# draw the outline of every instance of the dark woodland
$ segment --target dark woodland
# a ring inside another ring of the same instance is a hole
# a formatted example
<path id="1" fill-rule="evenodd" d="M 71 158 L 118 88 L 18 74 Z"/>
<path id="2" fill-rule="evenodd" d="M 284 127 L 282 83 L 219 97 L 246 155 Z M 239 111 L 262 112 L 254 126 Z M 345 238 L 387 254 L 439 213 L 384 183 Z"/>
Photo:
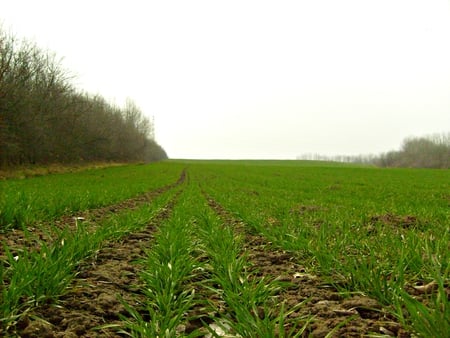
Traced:
<path id="1" fill-rule="evenodd" d="M 154 127 L 152 123 L 132 100 L 128 100 L 124 107 L 119 107 L 108 102 L 99 96 L 81 92 L 72 83 L 72 78 L 53 54 L 42 50 L 33 44 L 23 40 L 19 40 L 12 35 L 7 33 L 0 26 L 0 168 L 37 164 L 100 162 L 148 162 L 167 158 L 165 151 L 154 139 Z"/>

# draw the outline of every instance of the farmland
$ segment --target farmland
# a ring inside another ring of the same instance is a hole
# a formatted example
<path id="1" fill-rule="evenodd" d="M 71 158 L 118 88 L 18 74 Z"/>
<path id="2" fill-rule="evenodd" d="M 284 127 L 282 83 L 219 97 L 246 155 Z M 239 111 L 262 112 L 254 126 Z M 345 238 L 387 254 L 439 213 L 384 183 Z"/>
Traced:
<path id="1" fill-rule="evenodd" d="M 318 162 L 286 161 L 180 161 L 96 169 L 79 172 L 0 181 L 1 277 L 0 335 L 31 337 L 157 337 L 193 336 L 264 337 L 361 337 L 411 336 L 444 337 L 450 332 L 449 277 L 450 172 L 446 170 L 389 169 Z"/>

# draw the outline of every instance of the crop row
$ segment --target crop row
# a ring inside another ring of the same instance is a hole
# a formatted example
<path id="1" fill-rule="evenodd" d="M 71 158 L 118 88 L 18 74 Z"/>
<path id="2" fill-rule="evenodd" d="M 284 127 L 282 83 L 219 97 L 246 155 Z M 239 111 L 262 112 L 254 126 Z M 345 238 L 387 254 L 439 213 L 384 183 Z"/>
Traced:
<path id="1" fill-rule="evenodd" d="M 449 329 L 450 308 L 448 299 L 450 250 L 449 252 L 448 171 L 381 170 L 370 168 L 310 168 L 238 166 L 212 165 L 203 164 L 190 167 L 191 175 L 203 182 L 202 187 L 213 197 L 255 231 L 280 247 L 290 252 L 305 264 L 311 273 L 319 274 L 344 294 L 360 293 L 373 297 L 390 309 L 405 326 L 425 336 L 445 336 Z"/>
<path id="2" fill-rule="evenodd" d="M 131 306 L 126 306 L 132 317 L 126 321 L 126 325 L 132 336 L 141 337 L 205 336 L 264 337 L 272 336 L 277 332 L 278 337 L 302 335 L 303 329 L 291 324 L 287 332 L 285 326 L 285 316 L 288 310 L 281 304 L 276 304 L 276 295 L 282 287 L 282 283 L 276 281 L 273 276 L 258 277 L 244 250 L 244 236 L 224 221 L 207 205 L 205 197 L 201 194 L 196 182 L 191 182 L 183 193 L 170 218 L 163 222 L 155 236 L 155 240 L 148 253 L 141 276 L 144 283 L 143 291 L 146 296 L 145 311 Z"/>
<path id="3" fill-rule="evenodd" d="M 139 304 L 123 302 L 128 314 L 123 316 L 123 325 L 107 324 L 97 330 L 115 329 L 136 336 L 147 337 L 184 335 L 195 336 L 202 335 L 211 336 L 226 332 L 241 336 L 254 336 L 269 335 L 275 331 L 284 336 L 284 310 L 275 304 L 273 296 L 281 286 L 269 278 L 257 278 L 243 251 L 243 237 L 235 232 L 230 226 L 223 223 L 207 205 L 205 197 L 200 193 L 196 182 L 190 182 L 171 190 L 157 198 L 152 203 L 133 210 L 126 210 L 104 219 L 98 224 L 80 220 L 75 229 L 65 229 L 60 231 L 58 239 L 52 242 L 40 242 L 37 250 L 23 250 L 14 254 L 6 248 L 7 256 L 2 265 L 2 331 L 13 333 L 26 315 L 35 318 L 35 308 L 50 303 L 58 303 L 59 298 L 73 288 L 73 281 L 81 264 L 89 258 L 97 255 L 106 242 L 119 239 L 145 226 L 179 189 L 184 189 L 170 217 L 160 223 L 148 251 L 148 257 L 140 263 L 142 283 L 139 288 L 145 297 Z"/>
<path id="4" fill-rule="evenodd" d="M 59 193 L 70 191 L 67 185 L 69 181 L 78 188 L 59 199 L 67 202 L 70 196 L 86 197 L 88 201 L 78 207 L 86 208 L 92 204 L 96 206 L 117 201 L 117 196 L 113 196 L 116 191 L 121 199 L 154 189 L 159 188 L 160 194 L 154 194 L 151 203 L 138 204 L 133 210 L 125 208 L 115 210 L 99 220 L 86 220 L 82 218 L 69 219 L 76 225 L 63 223 L 44 229 L 53 233 L 49 240 L 40 234 L 36 236 L 26 231 L 23 238 L 15 238 L 17 231 L 10 232 L 6 231 L 2 236 L 6 239 L 14 237 L 13 245 L 9 246 L 2 240 L 3 255 L 0 264 L 0 332 L 13 332 L 16 324 L 35 308 L 43 304 L 56 301 L 62 294 L 66 293 L 73 279 L 77 275 L 80 264 L 97 253 L 106 242 L 122 237 L 146 225 L 163 207 L 171 197 L 176 189 L 169 190 L 166 194 L 161 188 L 169 184 L 175 188 L 174 182 L 180 174 L 180 168 L 174 166 L 170 172 L 165 168 L 154 166 L 149 167 L 135 166 L 126 171 L 124 167 L 85 172 L 81 174 L 54 175 L 26 180 L 1 182 L 10 190 L 1 192 L 4 198 L 1 211 L 10 209 L 14 201 L 10 200 L 13 189 L 18 189 L 17 194 L 23 195 L 49 192 L 50 196 L 45 202 L 56 201 L 55 190 Z M 55 216 L 67 212 L 67 204 L 63 203 L 55 205 L 44 204 L 37 198 L 27 198 L 29 206 L 23 214 L 28 216 L 22 219 L 32 219 L 37 229 L 41 221 L 55 218 Z M 108 194 L 101 198 L 101 194 L 107 186 L 111 186 Z M 114 186 L 113 181 L 124 179 L 126 184 L 120 183 Z M 92 180 L 85 181 L 86 177 L 91 177 Z M 57 210 L 56 214 L 48 210 Z M 19 204 L 17 210 L 24 206 Z M 32 241 L 34 246 L 28 246 Z"/>
<path id="5" fill-rule="evenodd" d="M 146 165 L 111 167 L 100 169 L 92 169 L 74 173 L 55 174 L 27 179 L 13 179 L 0 181 L 0 233 L 12 228 L 21 228 L 37 222 L 48 221 L 66 214 L 72 214 L 82 210 L 90 209 L 112 204 L 153 190 L 176 181 L 183 166 L 174 164 L 170 166 L 158 164 Z"/>
<path id="6" fill-rule="evenodd" d="M 309 167 L 277 164 L 166 162 L 151 166 L 132 167 L 103 172 L 105 182 L 128 181 L 117 185 L 134 187 L 122 199 L 167 185 L 173 188 L 132 210 L 123 210 L 104 219 L 78 222 L 77 227 L 57 228 L 57 240 L 39 242 L 36 248 L 22 251 L 5 247 L 6 256 L 1 265 L 1 327 L 4 332 L 13 332 L 24 316 L 32 317 L 34 309 L 46 303 L 58 303 L 59 297 L 71 289 L 81 264 L 89 257 L 95 257 L 108 241 L 115 241 L 147 226 L 176 194 L 177 198 L 169 214 L 159 220 L 144 260 L 137 262 L 140 284 L 121 287 L 140 294 L 139 301 L 118 298 L 126 310 L 120 313 L 122 323 L 107 323 L 99 329 L 118 331 L 136 337 L 206 336 L 263 337 L 305 335 L 315 319 L 300 307 L 308 307 L 307 301 L 287 302 L 282 296 L 293 286 L 255 262 L 251 238 L 257 238 L 270 256 L 270 250 L 279 250 L 296 266 L 301 265 L 303 270 L 289 280 L 311 276 L 333 287 L 341 298 L 350 298 L 357 294 L 374 298 L 383 307 L 382 312 L 398 320 L 409 331 L 422 336 L 445 336 L 449 329 L 449 253 L 448 174 L 444 171 L 381 170 L 369 168 Z M 29 217 L 36 224 L 43 220 L 55 219 L 57 213 L 51 213 L 36 199 L 32 199 Z M 7 184 L 22 184 L 24 191 L 42 191 L 42 177 Z M 100 179 L 85 186 L 88 190 L 101 192 L 104 188 Z M 56 191 L 65 183 L 57 176 L 47 178 Z M 329 327 L 329 337 L 355 316 Z M 173 185 L 185 166 L 188 178 L 183 184 Z M 219 205 L 236 223 L 221 216 L 214 204 Z M 58 213 L 66 214 L 67 208 L 60 204 Z M 111 197 L 105 203 L 116 203 L 118 199 Z M 82 182 L 89 173 L 77 176 Z M 98 178 L 101 171 L 90 174 Z M 71 178 L 76 186 L 76 175 Z M 345 315 L 353 313 L 351 308 Z"/>

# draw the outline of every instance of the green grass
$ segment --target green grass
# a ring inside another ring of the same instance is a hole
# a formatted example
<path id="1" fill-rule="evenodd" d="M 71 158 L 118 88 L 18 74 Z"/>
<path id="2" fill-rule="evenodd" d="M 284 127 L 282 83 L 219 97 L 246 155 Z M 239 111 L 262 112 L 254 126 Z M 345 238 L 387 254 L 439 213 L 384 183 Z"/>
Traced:
<path id="1" fill-rule="evenodd" d="M 130 305 L 126 306 L 132 318 L 127 320 L 125 326 L 131 336 L 143 337 L 203 336 L 208 332 L 215 336 L 218 327 L 227 332 L 247 337 L 272 337 L 278 329 L 279 336 L 296 336 L 291 332 L 285 332 L 284 323 L 284 316 L 288 310 L 284 308 L 284 304 L 275 305 L 274 294 L 282 288 L 281 282 L 274 281 L 274 277 L 257 277 L 242 249 L 244 237 L 234 232 L 230 225 L 224 224 L 207 205 L 205 198 L 200 192 L 197 186 L 191 182 L 183 193 L 171 217 L 161 225 L 149 252 L 141 276 L 145 286 L 143 291 L 146 296 L 146 302 L 143 306 L 145 315 Z M 204 326 L 187 333 L 181 329 L 193 318 L 188 314 L 195 306 L 205 308 L 205 313 L 199 318 L 204 321 Z M 205 324 L 213 320 L 216 326 Z M 301 334 L 302 330 L 298 328 L 297 335 Z"/>
<path id="2" fill-rule="evenodd" d="M 233 163 L 229 164 L 191 163 L 189 170 L 193 179 L 202 182 L 202 188 L 237 217 L 244 221 L 252 231 L 259 233 L 278 246 L 291 252 L 307 267 L 338 287 L 343 294 L 361 292 L 377 299 L 401 319 L 408 327 L 425 336 L 431 332 L 425 327 L 434 327 L 438 333 L 448 329 L 448 316 L 442 315 L 442 309 L 448 309 L 448 299 L 441 294 L 430 295 L 426 305 L 407 296 L 405 291 L 417 283 L 441 280 L 443 284 L 449 284 L 449 209 L 450 173 L 444 170 L 378 169 L 374 168 L 294 166 L 290 163 L 264 166 L 259 163 L 255 166 Z M 410 316 L 403 316 L 399 308 L 406 308 Z M 432 324 L 422 324 L 423 318 Z M 428 315 L 411 315 L 424 312 Z"/>
<path id="3" fill-rule="evenodd" d="M 223 160 L 219 159 L 211 160 L 194 160 L 178 159 L 168 161 L 172 163 L 193 164 L 219 165 L 232 166 L 249 166 L 253 167 L 257 166 L 270 167 L 276 166 L 285 167 L 346 167 L 373 167 L 373 165 L 367 164 L 347 163 L 331 161 L 288 160 Z"/>
<path id="4" fill-rule="evenodd" d="M 173 195 L 176 190 L 172 190 L 158 197 L 150 204 L 145 204 L 135 210 L 124 210 L 120 213 L 111 215 L 94 226 L 88 222 L 79 222 L 75 230 L 64 229 L 59 231 L 58 238 L 53 242 L 49 243 L 37 239 L 37 249 L 23 248 L 14 248 L 14 254 L 9 247 L 5 245 L 6 259 L 0 263 L 0 333 L 8 331 L 17 321 L 34 307 L 46 303 L 55 301 L 60 296 L 65 293 L 75 275 L 78 267 L 81 262 L 94 254 L 103 246 L 105 242 L 119 238 L 144 226 L 159 212 Z"/>
<path id="5" fill-rule="evenodd" d="M 209 261 L 208 267 L 212 276 L 210 289 L 221 299 L 226 307 L 226 312 L 221 314 L 214 318 L 217 326 L 227 333 L 237 334 L 243 337 L 272 337 L 278 329 L 279 337 L 294 336 L 292 332 L 286 332 L 283 326 L 285 313 L 284 304 L 276 305 L 274 296 L 283 286 L 271 277 L 256 277 L 246 256 L 242 251 L 244 238 L 233 231 L 230 226 L 223 224 L 214 214 L 206 213 L 198 225 L 198 233 Z M 216 312 L 220 313 L 215 302 L 211 302 L 211 308 Z"/>
<path id="6" fill-rule="evenodd" d="M 376 299 L 409 330 L 420 337 L 443 336 L 449 331 L 449 303 L 447 295 L 450 278 L 450 232 L 450 172 L 445 170 L 382 169 L 333 163 L 294 161 L 189 161 L 175 160 L 148 166 L 128 166 L 0 182 L 0 224 L 3 229 L 34 224 L 76 211 L 117 202 L 176 181 L 183 167 L 187 167 L 188 180 L 171 217 L 161 224 L 150 250 L 141 275 L 147 300 L 142 306 L 146 315 L 132 305 L 126 305 L 133 318 L 127 320 L 124 328 L 130 335 L 139 337 L 184 335 L 191 336 L 214 332 L 211 321 L 226 331 L 246 337 L 292 336 L 302 331 L 309 322 L 306 317 L 293 332 L 283 332 L 283 314 L 292 311 L 281 304 L 273 311 L 274 294 L 283 287 L 268 277 L 255 278 L 251 265 L 242 249 L 245 234 L 232 229 L 208 207 L 202 190 L 242 222 L 246 232 L 260 234 L 275 246 L 287 251 L 310 273 L 319 275 L 325 282 L 334 284 L 343 296 L 361 293 Z M 80 227 L 78 232 L 62 232 L 56 243 L 42 243 L 40 252 L 36 252 L 10 253 L 0 266 L 2 300 L 0 308 L 3 327 L 10 326 L 31 307 L 44 301 L 54 301 L 68 286 L 79 262 L 102 245 L 105 240 L 128 233 L 143 225 L 163 201 L 112 218 L 96 228 L 95 235 L 87 235 L 89 231 Z M 184 334 L 181 328 L 190 320 L 190 310 L 205 306 L 204 327 Z M 419 284 L 435 283 L 434 291 L 416 295 L 411 291 Z M 172 189 L 161 201 L 173 195 Z"/>
<path id="7" fill-rule="evenodd" d="M 125 327 L 133 337 L 175 337 L 181 326 L 187 319 L 186 314 L 193 305 L 195 298 L 195 288 L 192 280 L 196 277 L 196 272 L 201 265 L 196 259 L 194 254 L 196 245 L 192 227 L 186 225 L 190 224 L 187 195 L 183 192 L 171 217 L 163 222 L 155 235 L 155 239 L 147 258 L 143 263 L 143 270 L 140 275 L 144 285 L 143 293 L 145 294 L 144 312 L 150 320 L 146 320 L 135 307 L 125 304 L 132 318 L 126 320 Z"/>
<path id="8" fill-rule="evenodd" d="M 104 206 L 118 202 L 158 188 L 162 186 L 175 182 L 178 178 L 182 169 L 180 165 L 166 166 L 162 162 L 149 165 L 135 165 L 105 168 L 101 169 L 91 169 L 75 173 L 56 174 L 24 179 L 13 179 L 0 181 L 0 232 L 13 227 L 19 227 L 40 221 L 47 221 L 65 214 L 71 214 L 77 211 Z"/>

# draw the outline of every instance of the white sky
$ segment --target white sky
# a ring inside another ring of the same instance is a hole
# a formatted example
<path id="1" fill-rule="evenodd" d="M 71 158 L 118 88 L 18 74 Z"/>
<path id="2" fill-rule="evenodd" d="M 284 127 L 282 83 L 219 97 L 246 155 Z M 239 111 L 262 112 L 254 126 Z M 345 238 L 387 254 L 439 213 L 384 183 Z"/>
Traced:
<path id="1" fill-rule="evenodd" d="M 450 131 L 450 0 L 394 0 L 226 1 L 144 1 L 0 0 L 0 24 L 14 35 L 36 42 L 39 47 L 50 50 L 63 59 L 63 66 L 76 75 L 75 83 L 79 88 L 104 97 L 111 102 L 122 104 L 127 97 L 133 99 L 146 115 L 155 118 L 157 140 L 172 158 L 294 158 L 302 153 L 339 154 L 377 153 L 398 148 L 405 137 Z"/>

